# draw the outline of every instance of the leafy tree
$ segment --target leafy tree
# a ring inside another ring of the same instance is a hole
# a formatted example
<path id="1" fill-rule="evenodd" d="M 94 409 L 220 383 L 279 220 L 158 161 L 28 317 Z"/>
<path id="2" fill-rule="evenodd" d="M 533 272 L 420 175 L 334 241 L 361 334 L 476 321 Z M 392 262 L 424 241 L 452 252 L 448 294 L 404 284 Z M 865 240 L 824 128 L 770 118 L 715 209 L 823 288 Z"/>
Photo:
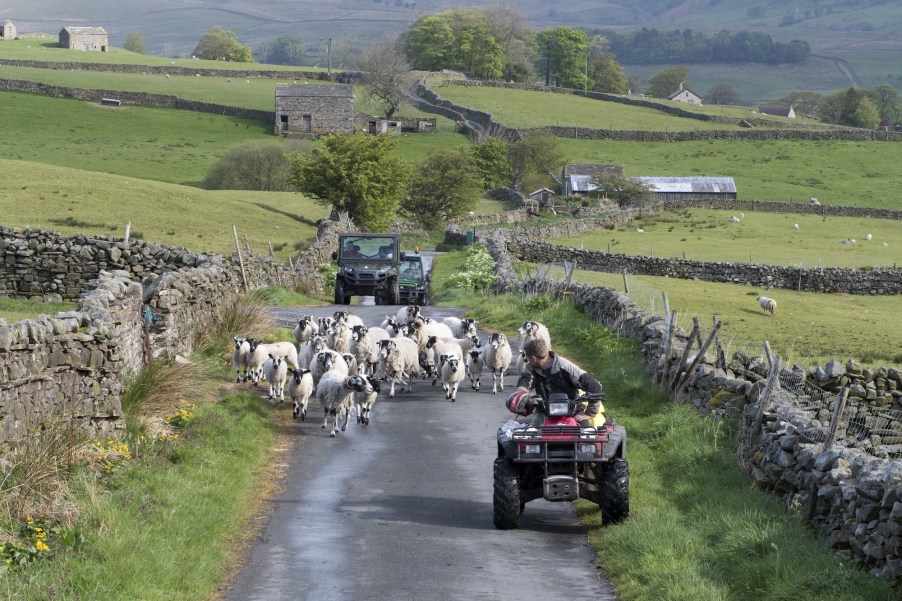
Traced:
<path id="1" fill-rule="evenodd" d="M 386 118 L 390 118 L 397 110 L 402 102 L 404 85 L 408 77 L 409 67 L 400 43 L 396 37 L 382 39 L 359 57 L 358 62 L 361 69 L 368 74 L 368 82 L 365 86 L 365 94 L 368 100 L 377 102 L 383 106 Z"/>
<path id="2" fill-rule="evenodd" d="M 195 56 L 210 60 L 220 60 L 234 62 L 253 62 L 251 48 L 240 44 L 236 38 L 234 32 L 225 30 L 220 26 L 215 26 L 203 35 L 193 52 Z"/>
<path id="3" fill-rule="evenodd" d="M 292 156 L 291 179 L 297 189 L 311 196 L 320 204 L 332 208 L 333 219 L 341 212 L 347 212 L 359 227 L 374 231 L 387 229 L 395 215 L 406 191 L 410 174 L 410 166 L 399 156 L 399 140 L 393 136 L 376 136 L 359 133 L 355 134 L 329 134 L 322 137 L 318 148 L 309 153 L 299 153 Z"/>
<path id="4" fill-rule="evenodd" d="M 582 89 L 586 82 L 585 73 L 585 63 L 589 46 L 588 36 L 585 31 L 563 26 L 541 31 L 536 35 L 538 60 L 544 68 L 546 85 L 550 85 L 553 78 L 556 82 L 556 86 Z"/>
<path id="5" fill-rule="evenodd" d="M 477 9 L 482 13 L 491 33 L 502 49 L 504 58 L 503 80 L 528 81 L 532 80 L 533 66 L 532 56 L 534 49 L 534 38 L 532 30 L 525 26 L 522 13 L 512 6 L 505 4 L 484 5 Z"/>
<path id="6" fill-rule="evenodd" d="M 131 31 L 128 35 L 124 43 L 123 48 L 128 51 L 140 54 L 149 54 L 149 49 L 145 41 L 139 32 L 135 31 Z"/>
<path id="7" fill-rule="evenodd" d="M 593 90 L 599 92 L 614 94 L 626 94 L 629 88 L 629 81 L 625 73 L 622 68 L 617 62 L 613 54 L 609 53 L 605 53 L 589 64 L 589 79 L 594 82 Z"/>
<path id="8" fill-rule="evenodd" d="M 724 105 L 736 105 L 741 104 L 741 97 L 734 87 L 728 84 L 720 83 L 711 87 L 705 97 L 705 103 L 709 104 Z"/>
<path id="9" fill-rule="evenodd" d="M 457 57 L 456 67 L 468 73 L 475 78 L 494 79 L 502 75 L 505 62 L 503 50 L 489 30 L 488 24 L 484 22 L 476 22 L 456 34 L 452 50 L 453 56 Z"/>
<path id="10" fill-rule="evenodd" d="M 454 39 L 454 33 L 449 25 L 440 17 L 436 15 L 429 15 L 418 20 L 410 29 L 406 38 L 406 52 L 413 68 L 418 70 L 437 71 L 450 66 L 450 55 Z"/>
<path id="11" fill-rule="evenodd" d="M 402 203 L 402 212 L 427 229 L 435 229 L 440 227 L 452 218 L 462 216 L 475 207 L 482 192 L 482 177 L 467 147 L 460 147 L 452 149 L 435 149 L 417 167 L 411 179 L 409 194 Z"/>
<path id="12" fill-rule="evenodd" d="M 788 95 L 780 99 L 782 103 L 793 107 L 795 112 L 808 115 L 814 115 L 819 114 L 819 107 L 823 99 L 822 95 L 816 92 L 800 91 L 793 91 Z"/>
<path id="13" fill-rule="evenodd" d="M 484 190 L 509 185 L 511 178 L 511 169 L 508 157 L 509 145 L 498 138 L 489 138 L 485 142 L 474 144 L 469 147 L 473 160 L 482 177 Z"/>
<path id="14" fill-rule="evenodd" d="M 662 98 L 667 98 L 670 94 L 679 89 L 681 83 L 684 87 L 688 87 L 688 79 L 689 71 L 688 67 L 677 66 L 666 68 L 652 75 L 649 81 L 649 86 L 647 93 L 653 97 Z"/>
<path id="15" fill-rule="evenodd" d="M 277 141 L 250 141 L 231 148 L 215 163 L 209 169 L 202 184 L 205 189 L 225 189 L 271 191 L 289 191 L 293 189 L 290 179 L 290 161 L 283 144 Z"/>
<path id="16" fill-rule="evenodd" d="M 288 65 L 297 66 L 302 65 L 306 56 L 306 47 L 302 39 L 298 36 L 283 36 L 278 38 L 273 42 L 268 55 L 268 62 L 272 64 Z"/>
<path id="17" fill-rule="evenodd" d="M 596 188 L 595 194 L 614 200 L 620 207 L 641 206 L 652 202 L 654 198 L 650 187 L 631 178 L 621 176 L 615 173 L 602 173 L 595 176 L 592 181 Z"/>
<path id="18" fill-rule="evenodd" d="M 536 189 L 540 187 L 553 185 L 551 175 L 559 173 L 564 161 L 564 156 L 558 145 L 558 140 L 553 136 L 545 134 L 527 136 L 520 140 L 510 144 L 508 156 L 511 169 L 511 187 L 522 189 Z"/>
<path id="19" fill-rule="evenodd" d="M 891 124 L 899 123 L 902 119 L 902 104 L 900 104 L 900 97 L 898 92 L 893 86 L 886 84 L 882 84 L 869 91 L 869 96 L 874 102 L 877 108 L 880 118 L 889 120 Z"/>
<path id="20" fill-rule="evenodd" d="M 879 114 L 875 104 L 866 91 L 851 87 L 845 90 L 835 93 L 824 98 L 820 106 L 820 116 L 823 121 L 834 124 L 871 129 L 876 127 L 879 122 Z"/>

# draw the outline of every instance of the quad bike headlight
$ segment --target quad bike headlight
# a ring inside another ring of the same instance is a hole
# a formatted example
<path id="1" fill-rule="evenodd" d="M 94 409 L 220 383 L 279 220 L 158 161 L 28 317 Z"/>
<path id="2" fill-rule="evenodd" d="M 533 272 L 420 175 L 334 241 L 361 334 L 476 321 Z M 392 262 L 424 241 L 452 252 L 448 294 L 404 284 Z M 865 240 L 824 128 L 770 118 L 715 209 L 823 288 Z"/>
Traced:
<path id="1" fill-rule="evenodd" d="M 524 453 L 529 454 L 539 454 L 541 451 L 541 445 L 532 444 L 525 445 Z"/>
<path id="2" fill-rule="evenodd" d="M 581 454 L 595 454 L 598 446 L 594 443 L 580 443 L 577 451 Z"/>
<path id="3" fill-rule="evenodd" d="M 550 401 L 548 404 L 548 414 L 551 416 L 565 416 L 569 414 L 569 402 Z"/>

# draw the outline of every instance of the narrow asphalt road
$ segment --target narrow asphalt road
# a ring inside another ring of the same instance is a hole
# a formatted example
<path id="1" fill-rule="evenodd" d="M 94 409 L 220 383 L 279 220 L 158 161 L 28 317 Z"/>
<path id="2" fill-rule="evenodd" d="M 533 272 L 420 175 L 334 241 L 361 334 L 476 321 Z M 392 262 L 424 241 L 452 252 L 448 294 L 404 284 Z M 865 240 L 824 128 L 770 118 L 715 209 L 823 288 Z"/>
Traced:
<path id="1" fill-rule="evenodd" d="M 291 423 L 291 434 L 299 437 L 280 498 L 273 499 L 273 511 L 224 599 L 228 601 L 323 600 L 338 601 L 459 599 L 464 600 L 557 599 L 601 601 L 616 598 L 602 573 L 597 569 L 587 537 L 570 504 L 535 501 L 527 505 L 520 530 L 499 531 L 492 524 L 492 467 L 496 452 L 495 431 L 510 415 L 503 406 L 504 395 L 491 393 L 491 377 L 483 376 L 481 392 L 462 387 L 456 402 L 446 401 L 439 385 L 433 387 L 430 381 L 414 380 L 413 391 L 389 398 L 384 391 L 376 402 L 368 427 L 353 423 L 334 439 L 322 428 L 322 412 L 313 398 L 307 422 Z M 279 325 L 292 326 L 303 314 L 331 315 L 339 306 L 276 309 Z M 399 307 L 354 305 L 350 309 L 374 326 Z M 452 309 L 427 307 L 423 312 L 436 318 L 460 313 Z M 512 366 L 505 390 L 510 391 L 515 379 Z"/>

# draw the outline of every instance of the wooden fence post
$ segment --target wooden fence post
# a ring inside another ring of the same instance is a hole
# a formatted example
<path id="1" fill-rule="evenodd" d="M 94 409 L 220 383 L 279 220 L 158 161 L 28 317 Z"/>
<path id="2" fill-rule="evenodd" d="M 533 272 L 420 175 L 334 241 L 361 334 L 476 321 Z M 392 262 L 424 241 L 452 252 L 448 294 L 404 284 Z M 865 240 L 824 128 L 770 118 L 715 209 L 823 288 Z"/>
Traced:
<path id="1" fill-rule="evenodd" d="M 247 294 L 249 294 L 249 289 L 245 272 L 241 250 L 237 232 L 237 229 L 235 225 L 233 225 L 233 235 L 238 255 L 240 268 L 241 273 L 245 292 Z"/>
<path id="2" fill-rule="evenodd" d="M 831 448 L 835 439 L 836 430 L 845 408 L 849 391 L 849 387 L 843 387 L 837 399 L 837 404 L 832 415 L 827 439 L 824 443 L 823 450 L 825 451 Z M 817 492 L 817 484 L 813 479 L 809 488 L 806 518 L 809 522 L 812 521 L 816 510 Z"/>
<path id="3" fill-rule="evenodd" d="M 629 290 L 627 280 L 627 273 L 625 268 L 624 268 L 622 273 L 623 277 L 624 287 L 624 292 L 629 295 Z"/>
<path id="4" fill-rule="evenodd" d="M 698 353 L 695 359 L 681 380 L 674 392 L 677 396 L 681 393 L 683 389 L 687 387 L 690 379 L 698 367 L 704 359 L 704 355 L 708 347 L 712 341 L 715 335 L 721 326 L 721 322 L 717 320 L 714 325 L 713 330 L 700 348 Z"/>
<path id="5" fill-rule="evenodd" d="M 131 225 L 130 221 L 128 221 L 125 226 L 124 238 L 123 239 L 126 246 L 128 246 L 129 242 L 130 234 L 130 225 Z"/>
<path id="6" fill-rule="evenodd" d="M 696 333 L 698 326 L 697 318 L 694 318 L 694 323 L 693 328 L 688 338 L 686 348 L 685 348 L 677 369 L 671 381 L 669 386 L 671 390 L 675 387 L 680 377 L 680 373 L 685 366 L 690 352 L 695 340 Z"/>

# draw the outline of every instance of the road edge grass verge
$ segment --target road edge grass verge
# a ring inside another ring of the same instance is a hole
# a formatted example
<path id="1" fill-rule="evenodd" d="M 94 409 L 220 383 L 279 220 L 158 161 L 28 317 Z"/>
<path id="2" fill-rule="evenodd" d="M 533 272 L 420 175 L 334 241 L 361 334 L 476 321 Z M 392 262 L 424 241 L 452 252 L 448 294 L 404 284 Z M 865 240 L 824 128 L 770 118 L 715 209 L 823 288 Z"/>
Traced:
<path id="1" fill-rule="evenodd" d="M 652 385 L 638 356 L 638 346 L 588 318 L 583 311 L 568 300 L 539 295 L 506 294 L 498 296 L 445 286 L 450 277 L 465 270 L 467 251 L 450 253 L 434 261 L 432 298 L 440 305 L 461 306 L 485 328 L 513 335 L 523 320 L 534 319 L 548 325 L 554 348 L 600 379 L 606 392 L 606 414 L 627 428 L 631 491 L 631 517 L 622 524 L 601 527 L 598 506 L 582 500 L 576 504 L 577 513 L 586 527 L 601 570 L 607 573 L 622 601 L 657 599 L 696 601 L 791 599 L 798 601 L 899 599 L 897 589 L 859 569 L 845 554 L 832 551 L 826 538 L 811 531 L 798 504 L 757 489 L 737 464 L 737 419 L 708 419 L 688 405 L 667 402 L 665 391 Z"/>

